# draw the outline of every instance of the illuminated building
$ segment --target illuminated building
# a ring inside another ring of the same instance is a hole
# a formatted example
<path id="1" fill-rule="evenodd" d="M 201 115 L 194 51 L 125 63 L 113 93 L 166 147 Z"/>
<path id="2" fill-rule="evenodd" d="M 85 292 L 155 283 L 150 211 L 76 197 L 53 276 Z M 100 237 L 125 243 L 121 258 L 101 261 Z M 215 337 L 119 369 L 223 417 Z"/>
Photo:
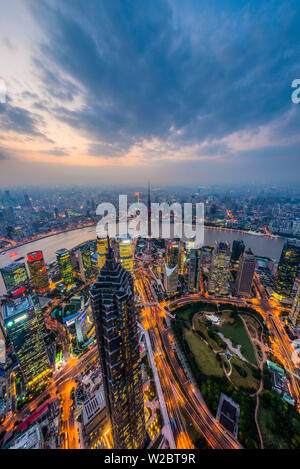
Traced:
<path id="1" fill-rule="evenodd" d="M 232 245 L 231 262 L 234 263 L 238 262 L 239 259 L 241 255 L 244 251 L 245 249 L 245 245 L 243 241 L 244 240 L 234 240 Z"/>
<path id="2" fill-rule="evenodd" d="M 107 249 L 108 247 L 106 238 L 99 238 L 98 236 L 97 241 L 97 246 L 98 260 L 98 264 L 99 270 L 100 272 L 105 263 L 106 259 Z"/>
<path id="3" fill-rule="evenodd" d="M 21 287 L 27 287 L 29 283 L 29 279 L 26 268 L 25 264 L 20 262 L 13 262 L 8 265 L 0 269 L 0 270 L 7 292 L 11 292 Z"/>
<path id="4" fill-rule="evenodd" d="M 25 385 L 28 387 L 35 385 L 50 372 L 48 358 L 40 327 L 38 318 L 32 296 L 28 295 L 11 301 L 7 301 L 2 304 L 2 309 L 3 319 L 7 333 L 12 344 L 20 366 Z"/>
<path id="5" fill-rule="evenodd" d="M 297 279 L 296 281 L 297 289 L 296 295 L 293 302 L 292 309 L 290 313 L 289 317 L 294 326 L 300 329 L 300 280 Z"/>
<path id="6" fill-rule="evenodd" d="M 101 386 L 96 392 L 83 403 L 82 408 L 82 429 L 83 441 L 84 449 L 95 449 L 101 447 L 101 438 L 104 432 L 105 428 L 107 424 L 107 415 L 106 411 L 105 398 L 103 386 Z"/>
<path id="7" fill-rule="evenodd" d="M 78 255 L 79 269 L 82 281 L 85 283 L 87 279 L 91 278 L 92 274 L 92 264 L 90 248 L 86 245 L 81 247 L 78 251 Z"/>
<path id="8" fill-rule="evenodd" d="M 93 339 L 95 335 L 95 329 L 92 311 L 91 307 L 87 305 L 84 309 L 75 320 L 75 327 L 76 335 L 78 343 L 84 347 L 88 345 Z"/>
<path id="9" fill-rule="evenodd" d="M 57 251 L 56 250 L 56 255 L 59 268 L 59 271 L 63 281 L 64 285 L 69 289 L 73 287 L 74 285 L 74 278 L 72 265 L 71 260 L 70 251 L 66 249 L 61 249 Z"/>
<path id="10" fill-rule="evenodd" d="M 31 278 L 32 284 L 37 293 L 43 293 L 47 292 L 49 285 L 47 270 L 44 260 L 43 256 L 42 251 L 36 251 L 27 254 L 27 263 Z"/>
<path id="11" fill-rule="evenodd" d="M 166 250 L 164 280 L 166 292 L 169 297 L 175 296 L 178 291 L 178 265 L 179 255 L 180 243 L 176 241 L 172 242 L 167 242 Z"/>
<path id="12" fill-rule="evenodd" d="M 184 244 L 182 243 L 180 244 L 179 255 L 179 265 L 178 272 L 181 276 L 182 275 L 186 272 L 184 272 L 185 268 L 185 251 Z"/>
<path id="13" fill-rule="evenodd" d="M 249 297 L 253 295 L 251 295 L 252 283 L 256 264 L 256 260 L 254 255 L 250 249 L 241 255 L 239 261 L 239 266 L 235 286 L 235 291 L 237 296 L 242 296 Z"/>
<path id="14" fill-rule="evenodd" d="M 188 251 L 188 291 L 191 293 L 195 293 L 199 291 L 200 273 L 200 251 L 196 249 L 192 248 L 191 247 Z"/>
<path id="15" fill-rule="evenodd" d="M 274 297 L 279 300 L 291 296 L 292 291 L 293 287 L 300 261 L 300 246 L 294 242 L 288 241 L 284 244 L 283 248 L 275 278 L 274 289 Z"/>
<path id="16" fill-rule="evenodd" d="M 96 334 L 102 371 L 107 409 L 111 422 L 114 443 L 114 447 L 118 449 L 138 449 L 144 447 L 146 435 L 144 416 L 144 405 L 142 385 L 142 376 L 137 323 L 137 314 L 134 302 L 134 285 L 132 276 L 114 259 L 112 250 L 109 246 L 106 262 L 90 292 L 90 297 L 96 329 Z"/>
<path id="17" fill-rule="evenodd" d="M 216 242 L 215 248 L 212 256 L 212 260 L 209 279 L 208 284 L 208 290 L 210 294 L 227 295 L 229 291 L 229 272 L 230 260 L 231 254 L 229 244 L 221 242 L 219 243 Z"/>
<path id="18" fill-rule="evenodd" d="M 129 237 L 125 237 L 120 239 L 119 244 L 119 256 L 120 262 L 124 268 L 130 272 L 132 275 L 133 273 L 133 258 L 132 243 L 130 238 Z"/>

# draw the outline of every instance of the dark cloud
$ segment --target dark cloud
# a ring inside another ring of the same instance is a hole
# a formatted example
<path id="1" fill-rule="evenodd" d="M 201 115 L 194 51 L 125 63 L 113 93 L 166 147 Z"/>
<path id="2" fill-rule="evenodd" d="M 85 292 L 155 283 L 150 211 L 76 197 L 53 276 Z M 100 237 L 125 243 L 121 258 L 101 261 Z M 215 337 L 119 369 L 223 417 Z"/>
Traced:
<path id="1" fill-rule="evenodd" d="M 3 131 L 13 131 L 21 134 L 25 134 L 31 136 L 44 137 L 44 135 L 40 132 L 39 127 L 42 121 L 41 117 L 31 112 L 26 109 L 11 104 L 11 99 L 7 98 L 6 104 L 0 105 L 0 129 Z"/>
<path id="2" fill-rule="evenodd" d="M 180 144 L 188 144 L 210 139 L 217 139 L 239 130 L 256 128 L 282 116 L 292 106 L 290 85 L 297 72 L 300 43 L 298 31 L 300 9 L 297 1 L 286 1 L 284 7 L 280 1 L 266 3 L 245 1 L 233 2 L 206 1 L 198 2 L 191 1 L 170 3 L 165 0 L 146 2 L 117 0 L 109 2 L 91 0 L 67 2 L 42 0 L 32 3 L 32 8 L 48 37 L 41 50 L 41 58 L 34 60 L 50 93 L 66 101 L 83 89 L 83 106 L 75 112 L 63 107 L 54 109 L 55 116 L 77 129 L 87 133 L 94 140 L 125 146 L 142 139 L 155 137 L 166 138 L 170 136 L 170 127 L 182 130 L 171 137 Z M 44 66 L 44 57 L 63 75 L 73 79 L 63 79 Z"/>

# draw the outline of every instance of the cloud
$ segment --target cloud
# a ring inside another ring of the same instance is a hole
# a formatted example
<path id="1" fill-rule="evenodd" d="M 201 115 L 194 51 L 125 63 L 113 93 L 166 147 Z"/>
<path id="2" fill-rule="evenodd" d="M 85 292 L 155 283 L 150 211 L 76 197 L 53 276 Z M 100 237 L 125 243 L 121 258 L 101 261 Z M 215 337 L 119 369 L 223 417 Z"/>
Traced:
<path id="1" fill-rule="evenodd" d="M 22 134 L 39 137 L 44 137 L 44 135 L 40 132 L 39 127 L 41 123 L 41 117 L 27 110 L 27 109 L 12 105 L 11 103 L 11 99 L 8 99 L 6 104 L 0 106 L 0 129 L 3 131 L 11 131 Z"/>

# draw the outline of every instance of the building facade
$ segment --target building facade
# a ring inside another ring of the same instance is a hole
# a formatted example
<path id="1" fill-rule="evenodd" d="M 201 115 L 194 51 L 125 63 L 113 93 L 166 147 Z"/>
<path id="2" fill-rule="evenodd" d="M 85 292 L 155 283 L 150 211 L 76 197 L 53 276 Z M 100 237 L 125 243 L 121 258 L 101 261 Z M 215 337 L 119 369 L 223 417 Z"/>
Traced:
<path id="1" fill-rule="evenodd" d="M 235 292 L 237 296 L 251 297 L 253 276 L 255 271 L 256 261 L 255 256 L 250 249 L 240 255 L 239 264 L 235 286 Z"/>
<path id="2" fill-rule="evenodd" d="M 208 284 L 208 290 L 210 294 L 217 295 L 227 295 L 229 292 L 229 272 L 231 253 L 229 244 L 221 242 L 219 243 L 216 242 L 215 248 L 212 257 L 211 267 L 210 272 Z"/>
<path id="3" fill-rule="evenodd" d="M 300 245 L 290 241 L 287 241 L 284 245 L 278 266 L 275 278 L 274 289 L 274 297 L 279 300 L 286 298 L 291 296 L 292 290 L 299 266 L 300 262 Z"/>
<path id="4" fill-rule="evenodd" d="M 49 287 L 49 284 L 47 270 L 44 259 L 42 251 L 34 251 L 36 252 L 31 252 L 27 254 L 27 263 L 30 274 L 33 287 L 37 293 L 46 293 Z"/>
<path id="5" fill-rule="evenodd" d="M 146 437 L 144 415 L 144 405 L 142 385 L 142 377 L 137 324 L 137 315 L 134 302 L 134 287 L 132 275 L 115 261 L 110 246 L 106 260 L 97 280 L 89 292 L 96 330 L 96 334 L 103 376 L 103 380 L 107 409 L 111 421 L 114 447 L 120 449 L 138 449 L 144 447 Z"/>
<path id="6" fill-rule="evenodd" d="M 74 277 L 72 264 L 71 260 L 70 251 L 66 249 L 61 249 L 57 251 L 56 250 L 56 254 L 60 275 L 61 273 L 62 280 L 64 284 L 67 288 L 68 289 L 72 288 L 74 285 Z"/>

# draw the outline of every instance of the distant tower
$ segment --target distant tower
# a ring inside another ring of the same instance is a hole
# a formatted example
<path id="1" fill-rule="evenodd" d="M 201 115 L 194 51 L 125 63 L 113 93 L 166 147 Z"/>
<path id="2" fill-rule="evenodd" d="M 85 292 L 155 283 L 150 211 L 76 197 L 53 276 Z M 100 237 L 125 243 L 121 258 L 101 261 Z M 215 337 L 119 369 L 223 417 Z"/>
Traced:
<path id="1" fill-rule="evenodd" d="M 243 241 L 244 240 L 234 240 L 232 246 L 231 262 L 234 263 L 236 263 L 239 259 L 241 255 L 244 251 L 245 249 L 245 245 Z"/>
<path id="2" fill-rule="evenodd" d="M 249 248 L 245 253 L 241 254 L 239 261 L 239 266 L 236 281 L 235 287 L 236 295 L 241 296 L 250 297 L 251 293 L 252 283 L 255 270 L 256 262 L 255 256 Z"/>
<path id="3" fill-rule="evenodd" d="M 209 279 L 208 284 L 208 290 L 210 294 L 227 295 L 229 291 L 229 272 L 231 252 L 230 251 L 230 247 L 228 243 L 221 242 L 219 243 L 216 242 L 216 245 L 213 253 L 211 266 Z"/>
<path id="4" fill-rule="evenodd" d="M 134 284 L 132 275 L 126 270 L 114 258 L 112 249 L 109 245 L 106 261 L 95 283 L 90 291 L 90 298 L 96 329 L 96 334 L 103 379 L 106 403 L 111 422 L 115 449 L 142 449 L 145 444 L 146 434 L 144 416 L 144 404 L 142 384 L 142 376 L 137 324 L 137 314 L 134 302 Z"/>
<path id="5" fill-rule="evenodd" d="M 200 274 L 200 250 L 191 247 L 188 252 L 188 290 L 190 293 L 194 293 L 199 292 Z"/>

